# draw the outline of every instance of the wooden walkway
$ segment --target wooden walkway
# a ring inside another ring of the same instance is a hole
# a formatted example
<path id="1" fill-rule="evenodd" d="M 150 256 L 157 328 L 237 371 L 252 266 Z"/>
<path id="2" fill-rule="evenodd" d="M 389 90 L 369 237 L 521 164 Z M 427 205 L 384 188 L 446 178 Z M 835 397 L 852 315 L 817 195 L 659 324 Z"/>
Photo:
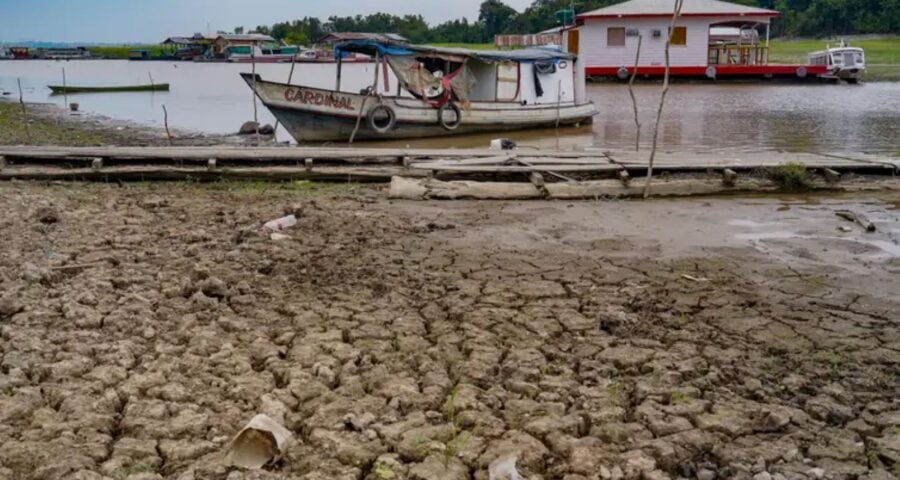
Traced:
<path id="1" fill-rule="evenodd" d="M 518 149 L 513 151 L 479 149 L 319 148 L 295 147 L 106 147 L 0 146 L 0 179 L 26 179 L 141 180 L 190 178 L 199 180 L 234 179 L 368 181 L 387 182 L 394 176 L 418 177 L 517 176 L 526 181 L 530 173 L 545 173 L 562 180 L 571 181 L 573 176 L 599 178 L 643 175 L 647 168 L 648 152 L 633 152 L 592 149 L 571 151 Z M 900 159 L 861 154 L 764 152 L 760 153 L 675 153 L 659 152 L 655 164 L 655 172 L 662 173 L 723 171 L 746 172 L 771 168 L 791 162 L 802 163 L 809 169 L 894 175 L 900 168 Z"/>

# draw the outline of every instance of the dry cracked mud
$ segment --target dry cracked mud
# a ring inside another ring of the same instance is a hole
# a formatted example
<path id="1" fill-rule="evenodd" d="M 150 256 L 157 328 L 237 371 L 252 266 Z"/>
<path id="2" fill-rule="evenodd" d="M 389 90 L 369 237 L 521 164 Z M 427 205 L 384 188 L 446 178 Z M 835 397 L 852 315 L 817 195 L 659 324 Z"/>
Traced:
<path id="1" fill-rule="evenodd" d="M 879 234 L 834 233 L 842 224 L 823 203 L 769 199 L 728 199 L 634 202 L 391 203 L 372 189 L 302 190 L 251 185 L 103 185 L 7 183 L 0 192 L 0 478 L 47 480 L 256 479 L 485 480 L 490 462 L 515 454 L 520 473 L 527 479 L 890 479 L 900 472 L 900 268 L 897 257 L 898 198 L 841 198 L 828 201 L 876 212 Z M 259 411 L 284 422 L 297 438 L 282 461 L 255 472 L 230 469 L 221 460 L 227 441 Z M 288 211 L 301 219 L 286 241 L 273 241 L 253 228 Z M 779 225 L 765 235 L 752 230 L 764 217 Z"/>

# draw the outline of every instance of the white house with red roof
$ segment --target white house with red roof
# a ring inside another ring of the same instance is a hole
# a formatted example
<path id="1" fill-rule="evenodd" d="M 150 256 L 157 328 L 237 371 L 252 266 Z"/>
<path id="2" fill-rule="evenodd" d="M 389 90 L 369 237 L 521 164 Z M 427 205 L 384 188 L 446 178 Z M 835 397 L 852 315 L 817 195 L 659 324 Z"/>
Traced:
<path id="1" fill-rule="evenodd" d="M 730 76 L 762 76 L 789 75 L 803 77 L 819 73 L 814 65 L 774 65 L 768 63 L 768 27 L 771 20 L 780 14 L 776 11 L 715 0 L 684 0 L 680 16 L 675 23 L 670 50 L 670 74 L 676 76 L 704 76 L 711 78 Z M 588 76 L 614 76 L 626 79 L 633 71 L 640 36 L 641 46 L 638 75 L 663 76 L 665 65 L 665 46 L 675 5 L 675 0 L 630 0 L 625 2 L 579 14 L 577 33 L 569 32 L 568 44 L 570 51 L 576 44 L 580 61 L 584 62 Z M 724 26 L 738 31 L 734 41 L 723 41 L 719 35 L 710 36 L 711 28 L 721 31 Z M 740 35 L 749 29 L 765 29 L 765 44 L 758 41 L 759 35 Z M 748 43 L 741 43 L 744 38 L 754 39 Z"/>

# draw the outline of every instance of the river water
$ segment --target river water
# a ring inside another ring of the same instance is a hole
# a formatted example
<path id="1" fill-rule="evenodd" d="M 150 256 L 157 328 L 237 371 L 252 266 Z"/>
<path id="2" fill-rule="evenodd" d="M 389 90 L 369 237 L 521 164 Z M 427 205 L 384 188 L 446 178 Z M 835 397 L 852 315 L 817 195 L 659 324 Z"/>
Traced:
<path id="1" fill-rule="evenodd" d="M 876 82 L 852 85 L 757 82 L 753 83 L 674 83 L 668 95 L 659 138 L 661 147 L 670 151 L 744 151 L 775 150 L 832 152 L 849 151 L 893 154 L 900 150 L 900 83 Z M 21 78 L 26 101 L 49 102 L 64 106 L 64 97 L 51 96 L 47 84 L 61 84 L 64 67 L 68 85 L 117 85 L 155 82 L 171 84 L 171 92 L 71 95 L 68 100 L 78 102 L 83 111 L 155 126 L 163 126 L 163 104 L 168 111 L 170 126 L 185 130 L 212 133 L 232 133 L 245 121 L 253 119 L 253 95 L 238 73 L 252 70 L 250 65 L 176 62 L 95 61 L 0 61 L 0 91 L 13 92 L 7 99 L 18 96 L 17 78 Z M 526 146 L 549 147 L 595 146 L 613 149 L 634 148 L 635 130 L 631 103 L 626 85 L 612 83 L 588 85 L 588 94 L 601 111 L 593 125 L 570 128 L 523 131 L 503 134 Z M 649 145 L 661 85 L 652 83 L 635 85 L 642 131 L 641 144 Z M 292 83 L 327 88 L 334 86 L 334 64 L 297 64 Z M 384 143 L 380 144 L 419 147 L 482 147 L 499 134 L 490 134 Z M 346 64 L 341 87 L 348 91 L 359 91 L 372 81 L 371 64 Z M 287 81 L 290 64 L 257 64 L 257 72 L 267 79 Z M 260 103 L 258 113 L 261 123 L 274 123 L 274 119 Z M 283 129 L 279 131 L 279 140 L 289 140 Z"/>

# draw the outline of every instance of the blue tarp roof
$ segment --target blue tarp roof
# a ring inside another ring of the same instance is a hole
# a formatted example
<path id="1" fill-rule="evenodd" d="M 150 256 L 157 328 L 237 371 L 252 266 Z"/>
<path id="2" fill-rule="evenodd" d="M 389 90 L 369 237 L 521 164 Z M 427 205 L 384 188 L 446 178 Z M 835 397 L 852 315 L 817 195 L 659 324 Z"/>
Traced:
<path id="1" fill-rule="evenodd" d="M 339 56 L 346 52 L 362 53 L 373 56 L 376 52 L 380 55 L 409 56 L 415 55 L 434 56 L 448 56 L 467 57 L 489 62 L 502 61 L 529 62 L 534 61 L 552 61 L 562 59 L 575 59 L 574 55 L 557 49 L 549 48 L 536 48 L 502 51 L 474 50 L 459 48 L 450 48 L 377 41 L 368 39 L 340 42 L 335 45 L 335 55 Z"/>

